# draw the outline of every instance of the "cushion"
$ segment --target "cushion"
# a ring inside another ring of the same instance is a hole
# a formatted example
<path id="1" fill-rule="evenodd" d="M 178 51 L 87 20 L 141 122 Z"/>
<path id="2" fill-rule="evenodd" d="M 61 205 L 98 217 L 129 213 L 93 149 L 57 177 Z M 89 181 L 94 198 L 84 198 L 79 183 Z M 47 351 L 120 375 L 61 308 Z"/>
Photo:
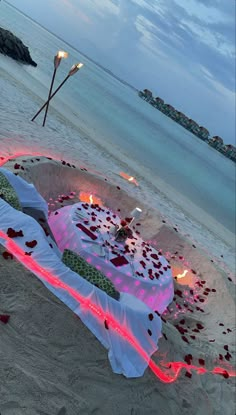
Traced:
<path id="1" fill-rule="evenodd" d="M 3 173 L 0 172 L 0 198 L 1 198 L 11 205 L 14 208 L 18 210 L 22 210 L 18 197 L 14 189 L 9 182 Z"/>
<path id="2" fill-rule="evenodd" d="M 91 283 L 108 294 L 108 295 L 117 300 L 120 298 L 120 294 L 115 288 L 114 284 L 104 275 L 93 266 L 87 263 L 85 259 L 80 256 L 72 251 L 65 248 L 62 258 L 62 262 L 72 270 Z"/>

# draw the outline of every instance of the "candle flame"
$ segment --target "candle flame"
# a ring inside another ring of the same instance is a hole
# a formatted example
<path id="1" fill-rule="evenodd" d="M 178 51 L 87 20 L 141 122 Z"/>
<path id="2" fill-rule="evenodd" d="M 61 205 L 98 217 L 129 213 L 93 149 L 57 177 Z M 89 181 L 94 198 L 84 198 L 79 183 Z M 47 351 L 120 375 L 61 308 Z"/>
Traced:
<path id="1" fill-rule="evenodd" d="M 88 192 L 82 192 L 84 191 L 80 192 L 79 198 L 81 202 L 85 202 L 86 203 L 102 205 L 102 201 L 101 200 L 98 196 L 91 194 Z"/>
<path id="2" fill-rule="evenodd" d="M 184 278 L 188 272 L 188 270 L 184 270 L 182 274 L 179 274 L 175 277 L 178 279 Z"/>
<path id="3" fill-rule="evenodd" d="M 135 177 L 131 176 L 124 172 L 120 172 L 119 174 L 121 177 L 134 184 L 137 186 L 138 186 L 137 179 L 136 181 Z"/>

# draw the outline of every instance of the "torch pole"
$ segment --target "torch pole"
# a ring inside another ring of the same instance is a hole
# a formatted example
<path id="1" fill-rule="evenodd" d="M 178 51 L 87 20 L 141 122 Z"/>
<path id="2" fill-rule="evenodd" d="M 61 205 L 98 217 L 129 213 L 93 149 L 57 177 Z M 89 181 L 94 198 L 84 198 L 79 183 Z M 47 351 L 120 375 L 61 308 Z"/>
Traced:
<path id="1" fill-rule="evenodd" d="M 49 98 L 43 105 L 31 120 L 32 121 L 36 120 L 35 119 L 41 112 L 51 100 L 56 94 L 65 83 L 68 79 L 70 76 L 70 75 L 69 73 L 66 77 L 54 92 Z"/>
<path id="2" fill-rule="evenodd" d="M 57 67 L 55 66 L 53 74 L 51 83 L 49 92 L 48 97 L 48 101 L 47 101 L 45 113 L 43 122 L 43 126 L 44 128 L 45 124 L 47 116 L 49 106 L 49 102 L 51 95 L 54 82 L 56 73 L 57 71 Z"/>

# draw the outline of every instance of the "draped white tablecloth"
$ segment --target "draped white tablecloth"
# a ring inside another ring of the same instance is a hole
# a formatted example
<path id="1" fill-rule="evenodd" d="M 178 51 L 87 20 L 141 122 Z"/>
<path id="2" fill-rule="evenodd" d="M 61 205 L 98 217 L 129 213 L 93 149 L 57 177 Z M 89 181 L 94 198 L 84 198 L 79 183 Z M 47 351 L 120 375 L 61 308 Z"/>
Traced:
<path id="1" fill-rule="evenodd" d="M 120 224 L 120 218 L 108 209 L 97 205 L 85 203 L 78 203 L 60 209 L 54 212 L 49 218 L 49 223 L 59 248 L 62 251 L 67 248 L 79 254 L 98 269 L 112 281 L 118 291 L 129 293 L 133 295 L 141 300 L 154 310 L 163 313 L 167 306 L 172 302 L 174 293 L 173 279 L 170 265 L 164 257 L 158 253 L 155 249 L 145 242 L 134 231 L 132 238 L 126 240 L 125 245 L 116 242 L 110 231 L 115 224 Z M 119 256 L 123 257 L 127 260 L 127 264 L 116 266 L 110 261 Z M 95 240 L 91 239 L 84 231 L 79 228 L 81 224 L 94 235 Z"/>
<path id="2" fill-rule="evenodd" d="M 122 293 L 118 302 L 65 266 L 49 244 L 43 229 L 32 217 L 14 209 L 10 205 L 0 198 L 0 243 L 39 278 L 46 287 L 80 317 L 83 322 L 109 351 L 108 355 L 112 369 L 115 373 L 122 374 L 127 377 L 137 377 L 142 376 L 148 364 L 149 358 L 157 349 L 158 340 L 161 336 L 162 322 L 158 315 L 143 303 L 129 294 Z M 129 335 L 140 345 L 145 356 L 141 356 L 140 352 L 131 345 Z M 12 231 L 8 232 L 10 227 L 17 232 L 22 231 L 19 236 L 12 238 Z M 128 335 L 120 334 L 123 329 Z M 80 352 L 78 343 L 78 354 Z"/>

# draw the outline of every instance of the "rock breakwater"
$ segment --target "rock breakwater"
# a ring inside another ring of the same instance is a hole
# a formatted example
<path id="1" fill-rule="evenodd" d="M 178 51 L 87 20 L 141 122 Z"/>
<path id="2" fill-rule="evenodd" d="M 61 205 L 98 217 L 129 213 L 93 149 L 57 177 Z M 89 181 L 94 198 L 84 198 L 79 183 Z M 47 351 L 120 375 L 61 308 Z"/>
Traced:
<path id="1" fill-rule="evenodd" d="M 4 29 L 0 27 L 0 53 L 1 53 L 14 59 L 22 63 L 31 65 L 35 67 L 37 66 L 37 63 L 31 58 L 30 53 L 27 46 L 25 46 L 23 42 L 11 32 L 8 30 Z"/>

